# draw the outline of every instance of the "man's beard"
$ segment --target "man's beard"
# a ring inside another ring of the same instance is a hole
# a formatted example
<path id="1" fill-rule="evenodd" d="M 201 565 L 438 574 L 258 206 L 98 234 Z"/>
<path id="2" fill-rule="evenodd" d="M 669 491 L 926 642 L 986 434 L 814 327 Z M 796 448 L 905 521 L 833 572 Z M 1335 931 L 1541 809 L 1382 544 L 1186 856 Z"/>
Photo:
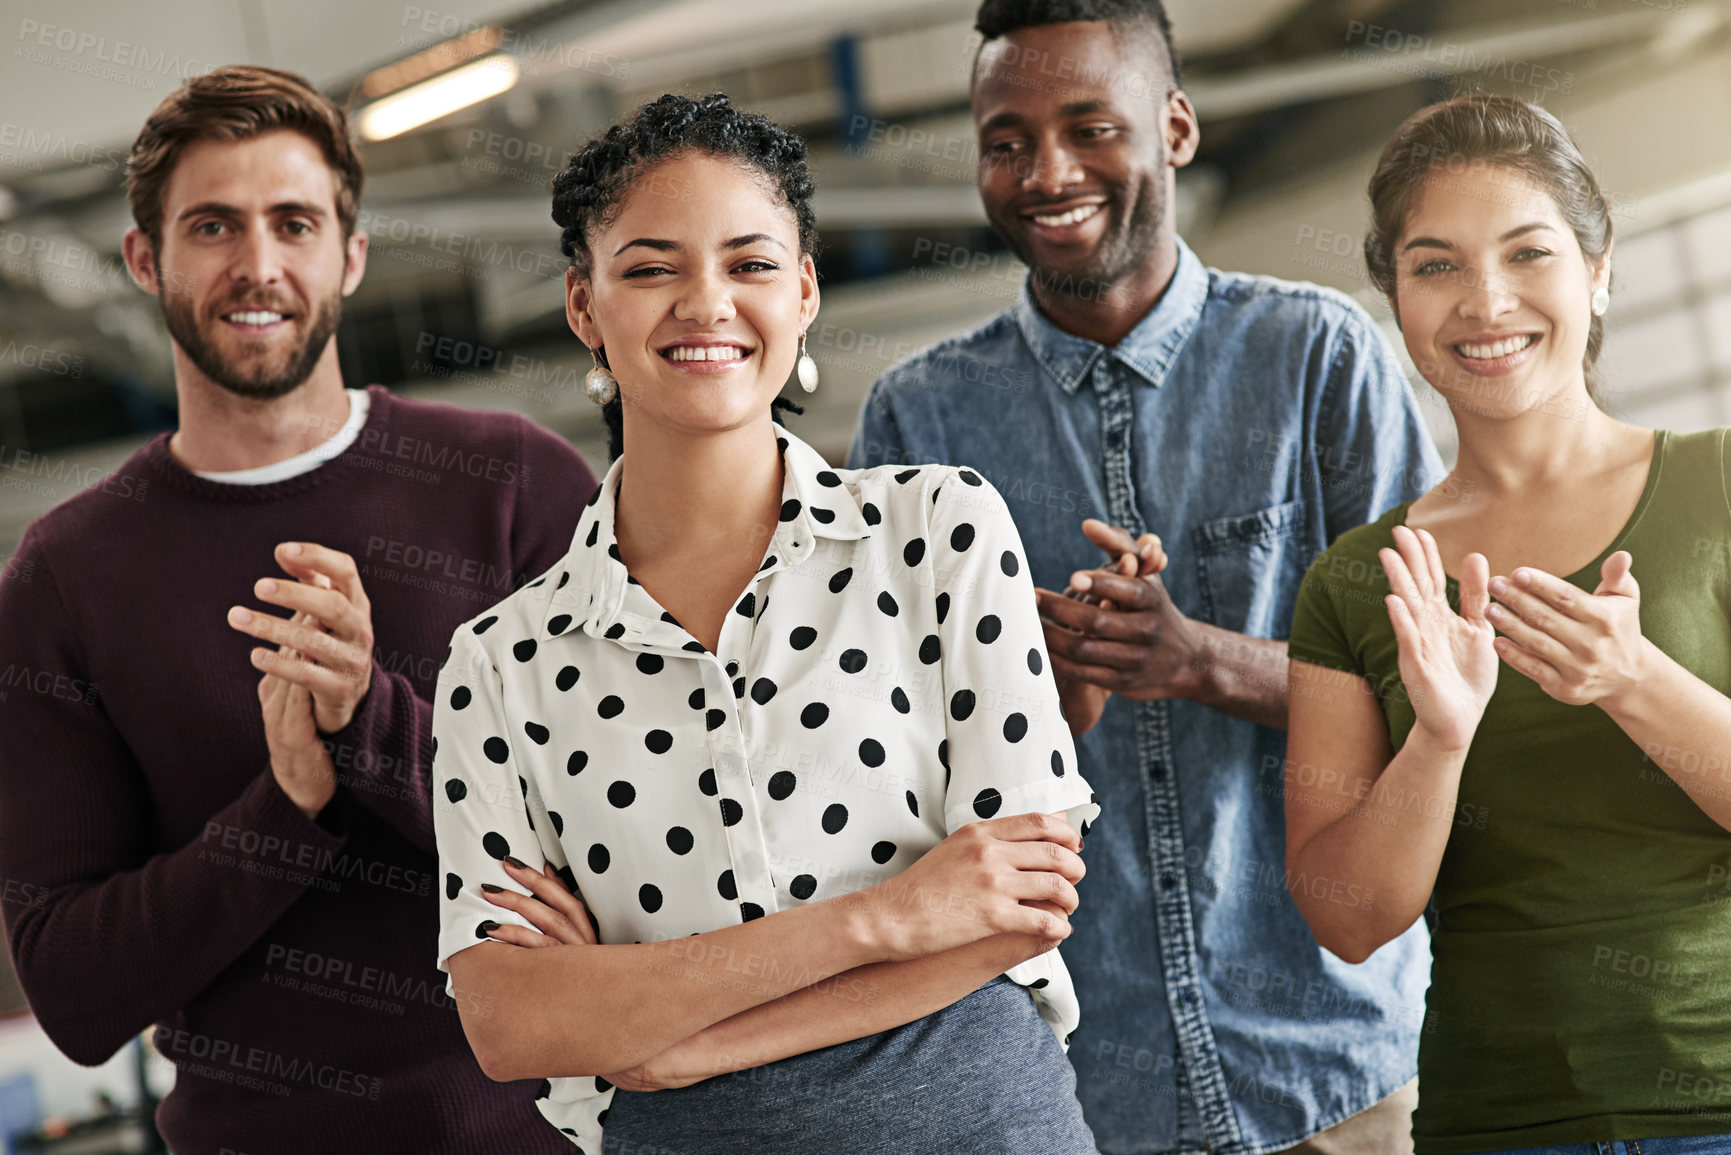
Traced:
<path id="1" fill-rule="evenodd" d="M 252 400 L 269 400 L 285 395 L 304 383 L 324 352 L 340 321 L 341 295 L 336 291 L 316 306 L 302 343 L 274 374 L 264 369 L 247 372 L 230 363 L 206 340 L 195 315 L 196 307 L 185 295 L 163 292 L 160 297 L 166 326 L 177 345 L 206 377 L 232 394 Z M 220 317 L 223 313 L 252 308 L 271 308 L 251 302 L 229 302 L 213 313 L 211 324 L 222 324 Z"/>
<path id="2" fill-rule="evenodd" d="M 1154 250 L 1166 207 L 1162 183 L 1156 179 L 1145 180 L 1138 198 L 1130 207 L 1127 218 L 1109 217 L 1108 228 L 1091 254 L 1070 266 L 1039 265 L 1021 219 L 1017 217 L 1014 227 L 1006 227 L 1004 222 L 995 218 L 991 222 L 1001 239 L 1031 271 L 1035 286 L 1047 292 L 1100 301 L 1109 300 L 1112 288 L 1146 266 Z M 1112 215 L 1122 202 L 1113 197 L 1101 210 Z"/>

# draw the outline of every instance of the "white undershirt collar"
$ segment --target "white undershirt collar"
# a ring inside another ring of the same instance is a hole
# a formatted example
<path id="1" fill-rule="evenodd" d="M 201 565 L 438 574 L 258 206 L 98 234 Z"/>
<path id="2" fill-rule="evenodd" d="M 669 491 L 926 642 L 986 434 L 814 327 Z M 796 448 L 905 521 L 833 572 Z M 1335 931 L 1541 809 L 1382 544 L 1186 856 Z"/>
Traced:
<path id="1" fill-rule="evenodd" d="M 258 485 L 283 481 L 311 471 L 340 454 L 354 442 L 365 422 L 370 406 L 370 396 L 365 389 L 344 389 L 349 401 L 349 415 L 343 426 L 329 439 L 313 448 L 283 460 L 259 467 L 229 471 L 192 471 L 198 477 L 222 483 L 246 485 Z"/>

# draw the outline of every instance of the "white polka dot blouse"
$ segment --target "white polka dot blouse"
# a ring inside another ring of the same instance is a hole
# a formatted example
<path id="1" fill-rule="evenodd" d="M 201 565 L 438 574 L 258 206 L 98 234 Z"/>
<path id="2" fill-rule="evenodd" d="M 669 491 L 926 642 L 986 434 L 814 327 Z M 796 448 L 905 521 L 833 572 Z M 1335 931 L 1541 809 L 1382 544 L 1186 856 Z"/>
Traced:
<path id="1" fill-rule="evenodd" d="M 993 816 L 1062 811 L 1084 831 L 1099 809 L 1080 773 L 1048 663 L 1022 546 L 1003 499 L 975 472 L 944 466 L 832 470 L 810 446 L 781 431 L 784 486 L 780 520 L 760 568 L 727 617 L 715 654 L 696 641 L 629 576 L 614 541 L 614 502 L 622 461 L 614 464 L 578 525 L 569 554 L 555 567 L 457 631 L 439 679 L 434 717 L 435 825 L 444 884 L 437 963 L 485 938 L 484 922 L 532 924 L 482 897 L 483 882 L 520 891 L 500 862 L 508 853 L 536 868 L 549 863 L 590 909 L 604 943 L 654 942 L 712 930 L 871 886 L 900 872 L 961 825 Z M 612 1088 L 597 1078 L 556 1078 L 543 1088 L 542 1113 L 586 1151 L 597 1152 Z M 1062 1041 L 1077 1027 L 1077 999 L 1056 949 L 1011 969 Z"/>

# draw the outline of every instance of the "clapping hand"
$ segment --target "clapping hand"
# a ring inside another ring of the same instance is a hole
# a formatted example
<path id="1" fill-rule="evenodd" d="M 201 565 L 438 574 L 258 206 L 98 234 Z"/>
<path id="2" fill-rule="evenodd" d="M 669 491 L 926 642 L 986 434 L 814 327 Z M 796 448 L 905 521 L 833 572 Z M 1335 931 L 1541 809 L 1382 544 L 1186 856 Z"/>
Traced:
<path id="1" fill-rule="evenodd" d="M 1639 616 L 1639 587 L 1631 573 L 1632 557 L 1627 551 L 1617 551 L 1601 565 L 1601 581 L 1590 595 L 1563 579 L 1530 567 L 1517 568 L 1509 578 L 1496 577 L 1488 588 L 1498 604 L 1489 606 L 1489 621 L 1503 636 L 1496 640 L 1496 653 L 1512 668 L 1532 679 L 1551 697 L 1568 705 L 1602 704 L 1639 682 L 1653 647 L 1642 635 Z"/>
<path id="2" fill-rule="evenodd" d="M 1403 525 L 1394 527 L 1395 548 L 1382 548 L 1378 554 L 1392 589 L 1385 601 L 1399 648 L 1398 668 L 1416 716 L 1416 726 L 1446 750 L 1466 750 L 1497 682 L 1498 658 L 1492 623 L 1486 616 L 1489 601 L 1487 561 L 1482 554 L 1470 553 L 1463 562 L 1459 614 L 1447 602 L 1446 578 L 1434 538 L 1427 530 L 1412 530 Z"/>
<path id="3" fill-rule="evenodd" d="M 315 721 L 312 696 L 305 687 L 267 672 L 259 681 L 258 690 L 272 772 L 284 793 L 309 817 L 316 818 L 335 792 L 336 780 L 334 765 L 320 738 Z M 297 612 L 288 624 L 291 629 L 316 627 L 307 614 Z M 278 647 L 279 661 L 292 662 L 299 656 L 284 643 Z"/>
<path id="4" fill-rule="evenodd" d="M 265 673 L 295 684 L 309 693 L 318 731 L 331 734 L 347 726 L 370 687 L 373 641 L 369 603 L 351 555 L 312 543 L 288 542 L 276 546 L 275 559 L 293 580 L 268 577 L 255 582 L 254 593 L 259 599 L 291 610 L 291 617 L 281 618 L 236 605 L 227 613 L 230 626 L 277 647 L 259 646 L 250 652 L 254 666 Z"/>
<path id="5" fill-rule="evenodd" d="M 1112 692 L 1098 680 L 1091 680 L 1084 666 L 1090 657 L 1098 657 L 1100 648 L 1084 649 L 1091 642 L 1124 639 L 1107 615 L 1124 608 L 1095 589 L 1094 575 L 1152 580 L 1167 567 L 1167 558 L 1159 537 L 1149 533 L 1133 540 L 1127 531 L 1092 518 L 1082 522 L 1083 534 L 1113 560 L 1100 570 L 1075 575 L 1062 596 L 1043 589 L 1035 591 L 1063 712 L 1073 734 L 1078 736 L 1096 725 Z M 1143 600 L 1158 601 L 1153 590 L 1136 592 L 1137 610 Z M 1093 611 L 1080 611 L 1081 606 L 1096 607 Z"/>

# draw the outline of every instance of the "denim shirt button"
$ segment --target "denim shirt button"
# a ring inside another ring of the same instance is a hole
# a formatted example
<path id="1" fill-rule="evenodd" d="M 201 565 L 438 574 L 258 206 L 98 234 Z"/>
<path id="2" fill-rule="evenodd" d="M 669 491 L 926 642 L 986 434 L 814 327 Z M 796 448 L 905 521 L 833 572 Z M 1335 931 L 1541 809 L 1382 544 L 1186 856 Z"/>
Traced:
<path id="1" fill-rule="evenodd" d="M 1121 427 L 1110 430 L 1107 437 L 1107 441 L 1110 448 L 1117 449 L 1122 447 L 1124 440 L 1124 431 Z"/>
<path id="2" fill-rule="evenodd" d="M 1174 888 L 1177 882 L 1175 874 L 1168 872 L 1163 872 L 1160 877 L 1160 883 L 1162 888 L 1166 890 L 1170 890 Z"/>
<path id="3" fill-rule="evenodd" d="M 1198 1000 L 1198 993 L 1196 989 L 1192 987 L 1184 987 L 1181 992 L 1181 1000 L 1188 1005 L 1194 1005 Z"/>

